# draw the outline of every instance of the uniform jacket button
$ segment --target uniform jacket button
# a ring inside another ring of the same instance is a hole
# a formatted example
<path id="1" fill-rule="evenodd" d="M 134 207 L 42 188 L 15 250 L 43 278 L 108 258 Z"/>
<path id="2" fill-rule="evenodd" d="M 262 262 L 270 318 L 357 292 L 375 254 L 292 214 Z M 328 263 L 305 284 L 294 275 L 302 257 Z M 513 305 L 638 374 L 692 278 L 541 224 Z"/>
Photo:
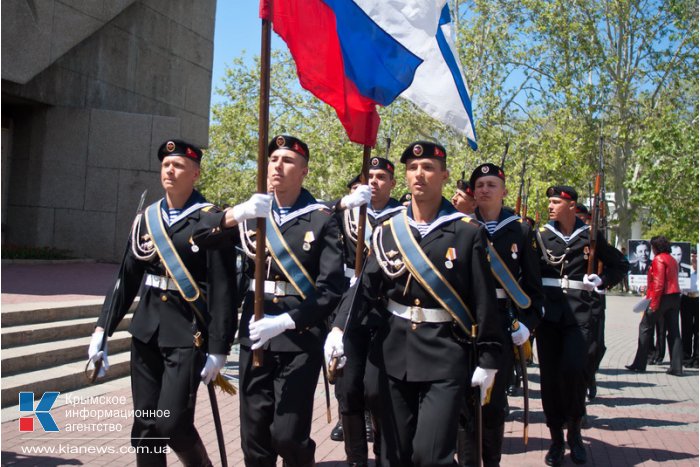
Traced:
<path id="1" fill-rule="evenodd" d="M 168 300 L 168 298 L 166 294 L 162 294 L 160 298 L 162 300 L 160 301 L 167 302 Z"/>

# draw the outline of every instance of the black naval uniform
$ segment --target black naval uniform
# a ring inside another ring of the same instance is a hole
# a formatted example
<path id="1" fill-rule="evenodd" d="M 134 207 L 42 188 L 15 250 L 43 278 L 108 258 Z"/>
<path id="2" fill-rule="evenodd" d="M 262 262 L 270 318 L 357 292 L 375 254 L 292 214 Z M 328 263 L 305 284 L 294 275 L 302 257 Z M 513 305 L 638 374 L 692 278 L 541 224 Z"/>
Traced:
<path id="1" fill-rule="evenodd" d="M 539 260 L 533 231 L 529 224 L 511 211 L 503 207 L 499 216 L 498 223 L 491 234 L 487 232 L 489 240 L 494 248 L 523 290 L 531 299 L 530 307 L 526 309 L 518 309 L 496 281 L 498 303 L 498 322 L 506 336 L 506 349 L 503 353 L 491 393 L 490 403 L 483 407 L 483 430 L 482 457 L 484 466 L 496 466 L 500 463 L 507 404 L 506 390 L 509 378 L 513 370 L 514 358 L 513 345 L 509 332 L 513 318 L 517 318 L 532 332 L 539 323 L 544 298 L 542 290 Z M 460 419 L 460 461 L 462 465 L 478 465 L 478 461 L 475 457 L 476 450 L 475 417 L 473 404 L 467 402 L 467 410 Z M 478 222 L 485 225 L 478 208 L 474 213 Z"/>
<path id="2" fill-rule="evenodd" d="M 558 230 L 558 223 L 552 220 L 538 230 L 542 274 L 545 298 L 545 313 L 537 331 L 537 343 L 540 365 L 542 400 L 547 423 L 555 442 L 562 441 L 561 428 L 568 423 L 569 433 L 580 432 L 580 423 L 585 411 L 585 398 L 590 369 L 588 351 L 591 342 L 597 338 L 593 318 L 594 308 L 600 303 L 596 293 L 581 289 L 581 285 L 587 270 L 588 256 L 590 252 L 590 228 L 577 218 L 572 233 L 568 239 Z M 607 243 L 602 232 L 598 232 L 595 256 L 603 265 L 600 289 L 609 288 L 620 282 L 627 272 L 629 264 L 622 253 Z"/>
<path id="3" fill-rule="evenodd" d="M 373 342 L 370 360 L 380 368 L 379 387 L 381 403 L 381 463 L 385 466 L 454 466 L 455 443 L 459 410 L 467 382 L 474 369 L 470 364 L 471 358 L 478 358 L 478 366 L 492 370 L 499 367 L 504 337 L 499 321 L 490 317 L 496 306 L 495 288 L 486 257 L 486 238 L 483 230 L 443 198 L 438 215 L 422 237 L 413 220 L 410 205 L 408 209 L 412 233 L 425 254 L 457 292 L 475 317 L 478 330 L 476 344 L 479 356 L 474 356 L 472 344 L 468 342 L 464 333 L 452 319 L 440 322 L 416 322 L 396 315 L 389 309 L 406 306 L 416 310 L 440 308 L 439 303 L 403 267 L 401 255 L 386 223 L 376 229 L 373 238 L 373 248 L 363 275 L 356 285 L 362 287 L 360 294 L 363 300 L 358 319 L 371 310 L 379 311 L 382 323 Z M 352 288 L 343 298 L 335 325 L 343 329 Z M 451 261 L 445 256 L 454 248 L 455 257 Z"/>
<path id="4" fill-rule="evenodd" d="M 310 437 L 314 396 L 323 360 L 323 344 L 327 331 L 326 320 L 337 304 L 344 288 L 343 263 L 338 225 L 327 206 L 320 204 L 307 190 L 302 189 L 299 197 L 286 215 L 280 216 L 279 206 L 273 201 L 273 216 L 286 242 L 311 277 L 317 288 L 315 293 L 304 300 L 296 293 L 278 264 L 268 255 L 266 282 L 276 284 L 276 293 L 264 293 L 264 310 L 266 315 L 289 314 L 297 327 L 273 338 L 263 346 L 262 367 L 252 367 L 252 342 L 249 336 L 249 322 L 254 313 L 254 291 L 249 291 L 244 299 L 239 334 L 241 347 L 240 356 L 240 393 L 241 441 L 246 466 L 275 466 L 278 455 L 282 457 L 286 466 L 314 466 L 315 443 Z M 250 258 L 247 270 L 250 282 L 254 284 L 254 256 L 256 220 L 250 220 L 239 227 Z M 200 238 L 208 244 L 205 231 Z M 217 233 L 212 231 L 214 240 Z"/>
<path id="5" fill-rule="evenodd" d="M 347 362 L 336 380 L 335 391 L 341 414 L 347 460 L 350 464 L 365 465 L 368 457 L 366 432 L 365 410 L 369 409 L 376 418 L 379 409 L 377 384 L 378 370 L 368 359 L 371 340 L 379 324 L 376 313 L 367 313 L 362 319 L 356 320 L 345 331 L 343 341 Z M 356 209 L 340 211 L 343 227 L 346 277 L 354 277 L 357 231 Z M 379 211 L 375 211 L 368 205 L 366 230 L 373 229 L 397 213 L 406 208 L 391 197 L 385 207 Z M 375 433 L 375 448 L 379 442 L 378 433 Z M 371 241 L 364 243 L 369 250 Z M 375 455 L 379 450 L 375 449 Z"/>
<path id="6" fill-rule="evenodd" d="M 119 285 L 106 300 L 97 324 L 111 335 L 128 310 L 140 288 L 140 300 L 129 327 L 132 336 L 131 357 L 131 381 L 134 410 L 143 411 L 144 416 L 136 416 L 131 433 L 133 446 L 164 446 L 166 441 L 151 438 L 167 438 L 167 444 L 183 459 L 194 462 L 202 452 L 192 453 L 193 446 L 203 447 L 194 424 L 194 414 L 197 389 L 207 353 L 228 355 L 237 327 L 234 245 L 230 244 L 218 249 L 200 249 L 191 239 L 199 223 L 216 214 L 207 211 L 212 205 L 194 190 L 178 217 L 170 222 L 165 198 L 161 200 L 161 212 L 167 232 L 178 254 L 207 299 L 207 309 L 203 323 L 196 319 L 191 306 L 184 300 L 172 281 L 166 282 L 166 269 L 153 249 L 151 259 L 143 260 L 138 258 L 145 250 L 129 241 L 127 254 L 118 280 Z M 141 244 L 147 231 L 145 219 L 135 224 L 137 242 Z M 150 455 L 150 465 L 165 465 L 165 455 Z M 195 348 L 193 335 L 200 330 L 205 341 L 202 348 Z M 114 302 L 114 313 L 108 323 L 108 304 L 112 298 Z M 159 410 L 169 410 L 171 415 L 158 417 L 149 414 Z M 137 454 L 138 460 L 143 461 L 149 455 Z"/>

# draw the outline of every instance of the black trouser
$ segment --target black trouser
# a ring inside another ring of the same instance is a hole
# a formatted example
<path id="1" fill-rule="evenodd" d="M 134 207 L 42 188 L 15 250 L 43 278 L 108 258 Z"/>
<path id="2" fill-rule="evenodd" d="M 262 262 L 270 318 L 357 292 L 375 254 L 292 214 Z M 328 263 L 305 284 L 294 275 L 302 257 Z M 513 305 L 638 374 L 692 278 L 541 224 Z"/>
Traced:
<path id="1" fill-rule="evenodd" d="M 131 382 L 133 402 L 136 413 L 132 429 L 132 446 L 164 446 L 166 442 L 176 452 L 187 451 L 200 440 L 198 433 L 194 426 L 194 417 L 197 389 L 200 382 L 200 373 L 205 360 L 204 354 L 193 348 L 159 348 L 156 336 L 148 343 L 144 343 L 132 337 L 131 354 Z M 158 452 L 157 448 L 150 452 Z M 167 438 L 162 440 L 152 438 Z M 159 411 L 162 416 L 157 416 Z"/>
<path id="2" fill-rule="evenodd" d="M 335 389 L 343 424 L 344 445 L 348 462 L 366 462 L 368 457 L 364 413 L 366 408 L 364 379 L 368 353 L 370 348 L 371 336 L 369 328 L 365 326 L 356 326 L 346 332 L 344 338 L 344 351 L 348 361 L 336 381 Z"/>
<path id="3" fill-rule="evenodd" d="M 540 370 L 542 402 L 548 427 L 559 429 L 568 421 L 581 418 L 585 413 L 585 399 L 587 384 L 590 380 L 589 371 L 588 345 L 591 340 L 592 330 L 589 323 L 580 325 L 575 323 L 567 324 L 542 320 L 537 329 L 537 345 Z"/>
<path id="4" fill-rule="evenodd" d="M 591 332 L 589 336 L 590 340 L 588 344 L 588 365 L 587 374 L 588 378 L 587 382 L 587 386 L 591 385 L 595 377 L 595 374 L 598 370 L 606 351 L 604 332 L 605 330 L 605 310 L 602 310 L 591 317 L 590 326 Z"/>
<path id="5" fill-rule="evenodd" d="M 381 462 L 383 466 L 396 467 L 427 467 L 454 466 L 455 444 L 459 411 L 464 397 L 465 381 L 461 378 L 457 380 L 443 380 L 427 382 L 409 382 L 393 378 L 380 372 L 379 388 L 382 405 L 381 415 Z"/>
<path id="6" fill-rule="evenodd" d="M 506 347 L 502 353 L 502 365 L 496 374 L 490 397 L 490 402 L 482 407 L 483 430 L 482 435 L 482 457 L 484 466 L 496 466 L 500 463 L 505 420 L 507 407 L 507 397 L 506 390 L 514 364 L 514 349 L 511 342 L 510 346 Z M 458 454 L 459 462 L 461 466 L 479 465 L 476 456 L 476 408 L 474 404 L 475 399 L 480 401 L 480 388 L 476 387 L 467 389 L 459 419 Z M 467 386 L 471 386 L 471 381 L 466 381 Z"/>
<path id="7" fill-rule="evenodd" d="M 278 455 L 282 457 L 286 466 L 295 467 L 313 466 L 316 443 L 310 438 L 313 410 L 314 395 L 323 359 L 321 349 L 310 352 L 280 352 L 264 351 L 262 367 L 252 368 L 252 352 L 250 348 L 242 345 L 240 351 L 240 394 L 241 442 L 244 454 L 245 465 L 249 467 L 275 467 Z"/>
<path id="8" fill-rule="evenodd" d="M 641 370 L 646 370 L 648 350 L 651 345 L 653 332 L 659 320 L 663 319 L 665 323 L 664 327 L 668 333 L 668 343 L 671 355 L 671 369 L 674 371 L 682 371 L 682 346 L 680 340 L 678 322 L 679 314 L 680 298 L 680 294 L 668 294 L 661 297 L 658 308 L 654 313 L 649 310 L 645 311 L 639 326 L 639 333 L 637 353 L 631 366 Z M 665 346 L 663 333 L 661 335 L 661 347 Z"/>
<path id="9" fill-rule="evenodd" d="M 652 359 L 662 363 L 665 357 L 666 344 L 665 340 L 666 332 L 666 324 L 664 318 L 663 313 L 660 313 L 657 317 L 655 323 L 654 329 L 652 332 L 652 338 L 655 333 L 655 343 L 653 347 Z"/>
<path id="10" fill-rule="evenodd" d="M 698 332 L 699 324 L 698 320 L 699 310 L 699 301 L 698 297 L 689 297 L 684 294 L 681 298 L 681 332 L 684 358 L 689 359 L 698 360 Z"/>

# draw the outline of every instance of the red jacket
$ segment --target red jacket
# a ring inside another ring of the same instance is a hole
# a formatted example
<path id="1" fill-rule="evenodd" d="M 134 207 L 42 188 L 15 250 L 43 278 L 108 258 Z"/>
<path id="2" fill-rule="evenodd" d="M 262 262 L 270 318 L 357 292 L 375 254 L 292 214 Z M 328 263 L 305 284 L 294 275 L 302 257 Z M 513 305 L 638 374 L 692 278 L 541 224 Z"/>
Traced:
<path id="1" fill-rule="evenodd" d="M 655 311 L 658 309 L 661 296 L 676 293 L 680 293 L 680 289 L 678 279 L 679 266 L 675 259 L 668 253 L 662 253 L 655 256 L 648 271 L 647 278 L 647 291 L 646 298 L 651 300 L 650 305 L 651 310 Z"/>

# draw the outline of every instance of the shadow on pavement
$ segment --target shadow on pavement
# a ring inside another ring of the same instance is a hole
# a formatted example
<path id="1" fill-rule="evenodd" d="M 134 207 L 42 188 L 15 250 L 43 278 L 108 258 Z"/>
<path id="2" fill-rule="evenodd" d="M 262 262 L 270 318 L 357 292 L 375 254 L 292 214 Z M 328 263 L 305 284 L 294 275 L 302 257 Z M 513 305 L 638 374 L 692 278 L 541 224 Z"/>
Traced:
<path id="1" fill-rule="evenodd" d="M 603 452 L 614 453 L 628 459 L 639 459 L 639 462 L 634 462 L 634 465 L 640 464 L 649 461 L 657 462 L 676 461 L 687 459 L 697 458 L 697 453 L 689 453 L 677 452 L 655 448 L 653 449 L 647 449 L 636 446 L 625 447 L 611 444 L 595 439 L 587 439 L 584 432 L 584 443 L 588 444 L 589 452 L 593 452 L 594 456 L 598 452 Z"/>

